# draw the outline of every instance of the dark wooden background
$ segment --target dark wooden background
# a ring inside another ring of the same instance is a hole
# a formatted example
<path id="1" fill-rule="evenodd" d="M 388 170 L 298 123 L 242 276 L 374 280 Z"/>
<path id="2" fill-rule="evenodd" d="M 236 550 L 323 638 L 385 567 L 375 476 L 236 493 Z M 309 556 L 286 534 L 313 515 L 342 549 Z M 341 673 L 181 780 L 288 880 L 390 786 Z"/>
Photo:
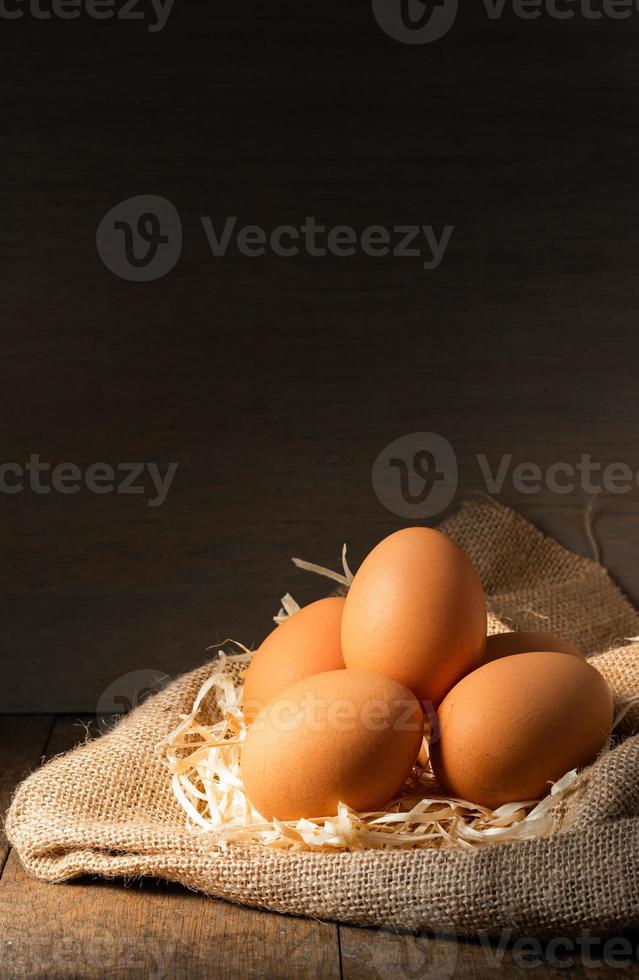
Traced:
<path id="1" fill-rule="evenodd" d="M 32 452 L 52 463 L 140 460 L 180 466 L 167 502 L 154 510 L 140 496 L 0 496 L 2 667 L 0 711 L 93 711 L 103 689 L 120 675 L 140 667 L 176 673 L 202 661 L 207 644 L 230 635 L 250 644 L 264 637 L 283 591 L 308 601 L 323 588 L 288 565 L 291 554 L 335 564 L 342 541 L 348 541 L 355 564 L 379 537 L 406 522 L 382 508 L 371 488 L 371 464 L 387 442 L 420 429 L 444 434 L 459 452 L 461 476 L 457 499 L 482 488 L 473 455 L 512 453 L 516 462 L 575 462 L 583 453 L 639 468 L 637 356 L 639 346 L 637 65 L 639 14 L 626 21 L 487 20 L 482 4 L 461 12 L 452 33 L 434 45 L 407 46 L 382 34 L 368 5 L 178 1 L 163 33 L 148 34 L 143 23 L 20 20 L 2 23 L 1 292 L 3 349 L 2 460 L 24 462 Z M 201 214 L 272 226 L 313 216 L 327 224 L 455 224 L 450 250 L 437 272 L 424 272 L 416 258 L 211 258 L 198 220 Z M 166 278 L 146 284 L 127 283 L 107 272 L 94 247 L 97 224 L 110 206 L 135 194 L 159 194 L 171 200 L 182 215 L 185 239 L 181 261 Z M 607 566 L 636 601 L 639 490 L 598 500 L 597 532 Z M 500 496 L 581 553 L 590 553 L 583 522 L 585 494 L 524 496 L 506 488 Z"/>

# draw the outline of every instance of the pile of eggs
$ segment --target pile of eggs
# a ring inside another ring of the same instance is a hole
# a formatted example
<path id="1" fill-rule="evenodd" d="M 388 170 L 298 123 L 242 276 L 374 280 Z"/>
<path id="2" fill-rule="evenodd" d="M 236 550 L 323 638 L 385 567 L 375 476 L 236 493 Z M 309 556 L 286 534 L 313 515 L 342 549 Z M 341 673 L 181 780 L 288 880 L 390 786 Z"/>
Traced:
<path id="1" fill-rule="evenodd" d="M 379 811 L 398 795 L 415 766 L 430 764 L 441 794 L 493 809 L 507 803 L 540 799 L 564 773 L 592 762 L 610 738 L 614 705 L 607 683 L 571 643 L 548 634 L 508 633 L 487 637 L 486 603 L 480 580 L 468 556 L 449 538 L 433 529 L 413 528 L 393 533 L 374 548 L 358 570 L 346 598 L 331 597 L 310 604 L 277 626 L 258 649 L 246 673 L 242 707 L 248 727 L 242 749 L 241 770 L 243 785 L 251 804 L 268 821 L 334 816 L 341 801 L 360 813 Z"/>

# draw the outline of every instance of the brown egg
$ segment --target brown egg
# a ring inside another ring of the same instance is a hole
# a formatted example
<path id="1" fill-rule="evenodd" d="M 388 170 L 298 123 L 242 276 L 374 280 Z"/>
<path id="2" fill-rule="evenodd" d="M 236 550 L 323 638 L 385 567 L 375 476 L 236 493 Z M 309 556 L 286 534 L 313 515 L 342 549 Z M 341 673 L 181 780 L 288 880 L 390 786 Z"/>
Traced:
<path id="1" fill-rule="evenodd" d="M 312 603 L 282 622 L 269 634 L 256 652 L 245 676 L 243 698 L 243 713 L 247 724 L 251 724 L 258 712 L 283 690 L 299 680 L 320 673 L 344 668 L 340 637 L 341 622 L 345 599 L 339 597 L 330 597 Z"/>
<path id="2" fill-rule="evenodd" d="M 553 652 L 564 653 L 583 658 L 578 648 L 571 642 L 555 635 L 547 633 L 527 632 L 509 632 L 492 635 L 487 638 L 483 659 L 485 663 L 507 656 L 528 652 Z"/>
<path id="3" fill-rule="evenodd" d="M 420 706 L 410 691 L 402 685 L 381 675 L 360 671 L 341 670 L 319 674 L 300 681 L 283 692 L 258 715 L 246 734 L 241 757 L 241 775 L 248 799 L 265 819 L 291 820 L 335 816 L 340 801 L 361 812 L 379 809 L 396 796 L 412 769 L 422 740 L 424 720 Z"/>
<path id="4" fill-rule="evenodd" d="M 358 570 L 346 599 L 342 622 L 342 646 L 346 667 L 377 671 L 404 683 L 422 701 L 437 705 L 457 680 L 480 663 L 486 639 L 487 616 L 482 586 L 469 558 L 450 538 L 433 529 L 409 528 L 392 534 L 374 548 Z"/>
<path id="5" fill-rule="evenodd" d="M 439 733 L 435 733 L 430 748 L 432 766 L 439 784 L 450 795 L 495 809 L 505 803 L 539 799 L 569 770 L 591 763 L 610 738 L 613 715 L 613 703 L 610 689 L 602 676 L 584 660 L 568 654 L 552 652 L 530 652 L 507 657 L 485 664 L 461 680 L 444 699 L 438 711 Z"/>

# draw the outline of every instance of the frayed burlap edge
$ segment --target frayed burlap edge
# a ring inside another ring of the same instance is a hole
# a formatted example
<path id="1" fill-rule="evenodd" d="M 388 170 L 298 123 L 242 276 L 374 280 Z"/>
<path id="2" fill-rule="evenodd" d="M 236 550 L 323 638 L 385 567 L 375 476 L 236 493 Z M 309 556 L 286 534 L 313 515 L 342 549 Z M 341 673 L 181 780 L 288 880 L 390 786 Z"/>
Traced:
<path id="1" fill-rule="evenodd" d="M 194 696 L 211 669 L 206 664 L 174 682 L 136 710 L 111 733 L 50 762 L 19 786 L 6 820 L 7 833 L 29 873 L 55 883 L 90 873 L 110 878 L 154 875 L 224 899 L 277 911 L 362 924 L 469 934 L 510 932 L 514 935 L 565 935 L 587 928 L 604 934 L 639 922 L 639 738 L 630 736 L 581 775 L 579 789 L 566 806 L 563 831 L 549 838 L 464 850 L 314 853 L 270 850 L 260 846 L 232 845 L 226 852 L 214 847 L 207 835 L 188 831 L 156 746 L 190 707 Z M 467 504 L 442 527 L 471 554 L 488 592 L 492 628 L 537 628 L 559 632 L 580 645 L 607 678 L 619 698 L 639 694 L 639 645 L 624 645 L 624 638 L 639 635 L 639 617 L 601 566 L 569 553 L 513 512 L 486 502 Z M 626 731 L 636 730 L 638 719 L 628 713 Z"/>

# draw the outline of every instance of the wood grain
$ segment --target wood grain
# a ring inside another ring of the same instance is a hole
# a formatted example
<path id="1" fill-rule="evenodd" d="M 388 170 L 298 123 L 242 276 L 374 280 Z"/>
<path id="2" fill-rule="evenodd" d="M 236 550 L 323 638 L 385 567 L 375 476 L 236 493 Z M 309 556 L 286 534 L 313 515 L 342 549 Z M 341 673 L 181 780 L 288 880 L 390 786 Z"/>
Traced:
<path id="1" fill-rule="evenodd" d="M 77 977 L 159 978 L 224 977 L 313 978 L 319 976 L 338 980 L 340 973 L 336 925 L 260 912 L 217 901 L 181 888 L 150 880 L 113 883 L 86 879 L 62 885 L 50 885 L 28 877 L 12 850 L 0 882 L 0 977 L 28 976 L 47 978 Z M 70 748 L 84 739 L 88 719 L 58 718 L 47 749 L 49 757 Z"/>
<path id="2" fill-rule="evenodd" d="M 400 933 L 389 930 L 373 930 L 339 926 L 343 980 L 407 980 L 419 977 L 432 977 L 441 980 L 465 979 L 480 980 L 501 976 L 522 978 L 529 977 L 534 980 L 563 973 L 576 977 L 639 975 L 639 934 L 630 932 L 616 938 L 624 945 L 613 946 L 612 937 L 593 938 L 590 950 L 584 946 L 584 954 L 568 939 L 554 946 L 551 940 L 541 941 L 531 937 L 514 941 L 506 934 L 499 938 L 478 941 L 461 937 Z"/>
<path id="3" fill-rule="evenodd" d="M 0 884 L 0 927 L 2 950 L 0 977 L 27 975 L 37 977 L 153 977 L 180 978 L 216 976 L 235 978 L 258 977 L 284 979 L 291 976 L 339 978 L 339 957 L 336 926 L 236 907 L 180 888 L 153 882 L 112 883 L 84 881 L 60 885 L 48 885 L 27 877 L 12 851 Z"/>
<path id="4" fill-rule="evenodd" d="M 3 368 L 3 460 L 21 462 L 34 452 L 47 462 L 177 461 L 179 469 L 165 505 L 149 509 L 146 496 L 23 494 L 0 497 L 3 670 L 0 711 L 93 711 L 103 689 L 118 676 L 141 666 L 176 673 L 204 660 L 206 645 L 230 634 L 247 643 L 263 638 L 285 590 L 310 599 L 319 589 L 289 567 L 292 553 L 335 564 L 342 541 L 349 541 L 355 563 L 380 536 L 406 522 L 385 511 L 373 492 L 370 467 L 383 446 L 404 433 L 434 430 L 451 441 L 460 461 L 458 501 L 470 491 L 484 490 L 475 455 L 539 463 L 576 462 L 584 452 L 639 469 L 636 387 L 639 229 L 631 217 L 639 206 L 636 61 L 639 20 L 488 20 L 482 4 L 467 5 L 450 35 L 432 46 L 399 45 L 378 29 L 368 4 L 222 4 L 213 17 L 205 0 L 176 4 L 164 32 L 149 36 L 142 22 L 5 21 L 3 130 L 8 150 L 0 159 Z M 435 273 L 409 258 L 211 257 L 200 216 L 273 226 L 314 216 L 325 225 L 455 224 L 449 252 Z M 114 203 L 138 193 L 157 193 L 173 201 L 183 218 L 184 252 L 172 274 L 146 285 L 119 280 L 103 266 L 94 247 L 97 224 Z M 635 600 L 639 486 L 624 496 L 605 495 L 597 525 L 606 563 Z M 522 495 L 507 482 L 498 495 L 571 547 L 586 552 L 583 493 Z"/>
<path id="5" fill-rule="evenodd" d="M 602 464 L 619 461 L 639 470 L 637 391 L 639 205 L 636 60 L 639 20 L 488 21 L 480 4 L 466 5 L 449 37 L 424 47 L 397 44 L 380 31 L 367 4 L 226 4 L 192 0 L 175 6 L 165 31 L 152 37 L 140 22 L 19 20 L 3 22 L 3 153 L 0 159 L 0 319 L 3 348 L 3 461 L 23 462 L 34 452 L 47 462 L 177 461 L 179 469 L 166 504 L 153 510 L 142 497 L 19 493 L 0 497 L 2 664 L 1 710 L 42 714 L 0 718 L 0 802 L 4 808 L 16 783 L 43 755 L 54 712 L 93 712 L 102 691 L 117 677 L 140 667 L 175 674 L 204 660 L 207 645 L 230 635 L 250 645 L 261 640 L 286 590 L 303 602 L 323 594 L 323 586 L 289 566 L 292 554 L 335 566 L 342 542 L 348 541 L 354 566 L 380 537 L 406 522 L 382 507 L 371 486 L 371 466 L 382 447 L 405 433 L 434 430 L 453 444 L 461 470 L 456 500 L 485 489 L 476 454 L 547 466 L 589 453 Z M 283 977 L 369 977 L 541 975 L 543 967 L 520 968 L 508 948 L 498 964 L 477 944 L 340 927 L 341 966 L 336 927 L 244 910 L 156 883 L 47 885 L 27 877 L 11 853 L 0 881 L 0 976 Z M 437 272 L 425 273 L 416 259 L 211 258 L 199 221 L 204 214 L 219 222 L 230 214 L 265 227 L 301 223 L 310 213 L 326 224 L 455 224 L 449 251 Z M 114 278 L 94 248 L 97 224 L 114 203 L 141 192 L 171 199 L 182 215 L 185 243 L 179 265 L 166 279 L 140 286 Z M 600 498 L 595 529 L 605 564 L 636 602 L 639 486 L 627 493 Z M 584 523 L 586 493 L 522 495 L 507 481 L 497 496 L 580 553 L 591 554 Z M 47 754 L 63 751 L 84 736 L 77 718 L 65 716 L 52 731 Z M 8 857 L 0 836 L 0 866 Z"/>
<path id="6" fill-rule="evenodd" d="M 639 933 L 627 932 L 617 938 L 630 953 L 604 945 L 602 941 L 591 947 L 592 957 L 534 940 L 522 945 L 506 934 L 499 940 L 474 941 L 459 937 L 399 933 L 384 929 L 365 929 L 301 919 L 242 908 L 154 880 L 115 882 L 85 879 L 57 886 L 36 881 L 25 873 L 14 851 L 10 853 L 0 880 L 0 976 L 67 977 L 182 978 L 218 976 L 248 978 L 322 977 L 331 980 L 400 980 L 418 977 L 435 977 L 444 980 L 506 976 L 536 978 L 568 970 L 571 976 L 611 976 L 638 975 Z M 41 717 L 17 719 L 0 718 L 0 753 L 17 774 L 38 764 L 45 741 L 47 759 L 83 741 L 87 731 L 95 731 L 89 717 L 59 716 L 46 740 L 50 724 Z"/>
<path id="7" fill-rule="evenodd" d="M 0 715 L 0 814 L 4 817 L 14 791 L 19 782 L 35 768 L 44 756 L 47 743 L 55 718 L 49 715 L 30 716 L 12 715 Z M 4 830 L 4 818 L 0 823 L 0 875 L 5 864 L 9 850 Z"/>

